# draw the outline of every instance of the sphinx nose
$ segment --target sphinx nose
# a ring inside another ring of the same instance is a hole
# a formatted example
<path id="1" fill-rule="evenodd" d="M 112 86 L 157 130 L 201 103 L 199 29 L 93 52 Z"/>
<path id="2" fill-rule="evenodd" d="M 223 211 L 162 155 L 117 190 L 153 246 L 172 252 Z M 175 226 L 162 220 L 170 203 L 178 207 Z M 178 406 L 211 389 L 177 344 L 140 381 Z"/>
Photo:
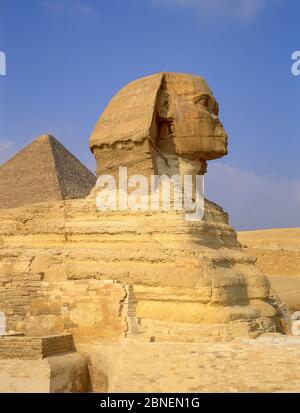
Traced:
<path id="1" fill-rule="evenodd" d="M 224 130 L 223 124 L 222 123 L 218 117 L 217 117 L 216 121 L 218 126 L 223 130 Z"/>
<path id="2" fill-rule="evenodd" d="M 220 120 L 218 116 L 212 113 L 211 116 L 213 119 L 216 125 L 221 126 L 219 127 L 223 128 L 223 125 Z"/>
<path id="3" fill-rule="evenodd" d="M 215 122 L 215 131 L 218 133 L 216 134 L 225 135 L 227 136 L 227 135 L 224 129 L 223 125 L 217 116 L 214 120 Z"/>

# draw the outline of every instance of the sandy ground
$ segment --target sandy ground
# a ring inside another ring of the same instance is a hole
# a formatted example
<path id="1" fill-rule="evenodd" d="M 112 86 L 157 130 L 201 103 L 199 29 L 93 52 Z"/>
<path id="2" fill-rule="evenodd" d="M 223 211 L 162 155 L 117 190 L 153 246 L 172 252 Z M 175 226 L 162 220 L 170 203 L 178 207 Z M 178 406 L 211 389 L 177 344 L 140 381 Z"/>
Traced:
<path id="1" fill-rule="evenodd" d="M 271 283 L 272 287 L 286 304 L 288 304 L 292 311 L 300 311 L 300 276 L 269 276 Z"/>
<path id="2" fill-rule="evenodd" d="M 261 268 L 268 276 L 275 291 L 281 296 L 282 300 L 294 310 L 300 310 L 300 228 L 284 228 L 277 229 L 250 231 L 242 231 L 238 233 L 238 238 L 240 242 L 244 247 L 247 252 L 257 258 L 257 266 Z"/>
<path id="3" fill-rule="evenodd" d="M 256 246 L 277 248 L 294 249 L 300 250 L 300 228 L 278 228 L 274 229 L 263 230 L 249 231 L 242 231 L 238 232 L 238 238 L 241 243 L 245 243 L 249 246 Z"/>

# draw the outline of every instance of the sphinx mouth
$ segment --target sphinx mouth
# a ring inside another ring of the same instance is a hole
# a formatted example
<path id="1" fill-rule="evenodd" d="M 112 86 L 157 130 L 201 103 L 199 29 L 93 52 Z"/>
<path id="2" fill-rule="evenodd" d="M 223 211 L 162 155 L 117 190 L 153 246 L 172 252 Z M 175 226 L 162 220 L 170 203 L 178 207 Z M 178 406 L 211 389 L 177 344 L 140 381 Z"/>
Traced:
<path id="1" fill-rule="evenodd" d="M 228 143 L 228 135 L 226 134 L 223 134 L 219 135 L 211 135 L 203 136 L 199 136 L 199 138 L 205 137 L 205 138 L 221 140 L 227 145 Z"/>
<path id="2" fill-rule="evenodd" d="M 228 142 L 228 135 L 226 133 L 222 133 L 224 134 L 218 135 L 209 136 L 210 138 L 215 139 L 222 140 L 226 146 L 227 148 Z"/>

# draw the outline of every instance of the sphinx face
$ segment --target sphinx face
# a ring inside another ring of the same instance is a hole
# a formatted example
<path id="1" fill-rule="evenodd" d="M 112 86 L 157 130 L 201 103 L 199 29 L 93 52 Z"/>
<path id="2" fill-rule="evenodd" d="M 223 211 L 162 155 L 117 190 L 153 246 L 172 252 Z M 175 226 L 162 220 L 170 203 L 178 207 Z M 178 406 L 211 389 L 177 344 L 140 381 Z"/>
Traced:
<path id="1" fill-rule="evenodd" d="M 194 81 L 181 82 L 175 83 L 165 83 L 164 88 L 160 93 L 158 111 L 159 118 L 163 121 L 160 129 L 159 140 L 159 146 L 163 151 L 165 150 L 170 153 L 172 151 L 184 158 L 194 161 L 205 161 L 219 158 L 227 154 L 227 148 L 228 140 L 227 135 L 218 117 L 219 110 L 218 105 L 209 88 L 203 79 L 196 77 Z"/>
<path id="2" fill-rule="evenodd" d="M 219 158 L 227 154 L 227 136 L 218 117 L 218 105 L 214 98 L 211 94 L 204 91 L 200 91 L 187 95 L 174 97 L 174 114 L 175 132 L 174 141 L 177 153 L 181 155 L 186 155 L 195 157 L 199 157 L 204 160 L 209 160 Z"/>

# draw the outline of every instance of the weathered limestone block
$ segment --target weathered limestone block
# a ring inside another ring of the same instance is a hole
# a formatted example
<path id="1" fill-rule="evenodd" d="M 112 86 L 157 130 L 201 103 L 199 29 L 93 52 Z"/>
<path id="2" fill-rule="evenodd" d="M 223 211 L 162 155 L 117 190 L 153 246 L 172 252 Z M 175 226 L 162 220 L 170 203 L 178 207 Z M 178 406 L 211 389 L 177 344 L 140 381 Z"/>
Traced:
<path id="1" fill-rule="evenodd" d="M 23 360 L 14 358 L 12 359 L 0 360 L 0 392 L 5 393 L 80 393 L 89 391 L 89 378 L 87 364 L 85 358 L 77 352 L 62 354 L 38 360 Z"/>
<path id="2" fill-rule="evenodd" d="M 0 392 L 24 392 L 85 392 L 89 390 L 89 377 L 87 364 L 83 356 L 75 352 L 73 338 L 71 334 L 66 334 L 42 337 L 37 337 L 25 336 L 22 334 L 5 334 L 0 337 Z"/>
<path id="3" fill-rule="evenodd" d="M 56 335 L 52 336 L 38 337 L 24 336 L 23 334 L 6 334 L 1 336 L 0 337 L 0 359 L 17 358 L 27 360 L 40 359 L 56 355 L 62 353 L 74 352 L 74 347 L 73 336 L 69 334 Z"/>

